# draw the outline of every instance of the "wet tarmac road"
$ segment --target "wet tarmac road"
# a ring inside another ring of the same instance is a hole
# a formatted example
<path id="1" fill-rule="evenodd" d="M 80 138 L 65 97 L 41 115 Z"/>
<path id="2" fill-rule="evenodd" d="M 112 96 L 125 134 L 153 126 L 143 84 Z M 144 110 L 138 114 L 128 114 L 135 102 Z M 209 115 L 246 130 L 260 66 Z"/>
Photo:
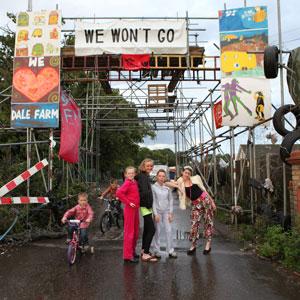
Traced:
<path id="1" fill-rule="evenodd" d="M 164 255 L 159 263 L 140 263 L 136 265 L 124 265 L 122 259 L 122 241 L 118 240 L 111 241 L 98 239 L 94 235 L 93 242 L 96 247 L 95 255 L 85 254 L 75 266 L 69 267 L 66 261 L 66 247 L 62 240 L 50 240 L 38 242 L 19 248 L 0 256 L 0 299 L 106 299 L 208 299 L 240 299 L 244 300 L 251 299 L 277 300 L 300 299 L 300 287 L 299 282 L 285 272 L 275 267 L 271 263 L 261 260 L 249 253 L 241 252 L 236 244 L 220 236 L 215 237 L 211 255 L 204 256 L 200 247 L 194 257 L 187 256 L 185 252 L 189 245 L 187 240 L 176 240 L 178 259 L 171 260 Z M 177 212 L 177 219 L 176 226 L 181 229 L 188 229 L 188 223 L 187 212 Z"/>

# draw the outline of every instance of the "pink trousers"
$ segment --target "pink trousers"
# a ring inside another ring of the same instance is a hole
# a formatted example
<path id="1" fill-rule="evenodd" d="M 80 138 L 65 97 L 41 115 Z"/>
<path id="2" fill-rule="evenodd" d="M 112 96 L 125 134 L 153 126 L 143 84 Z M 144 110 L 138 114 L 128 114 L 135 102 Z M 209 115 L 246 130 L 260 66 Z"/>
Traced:
<path id="1" fill-rule="evenodd" d="M 124 212 L 124 231 L 123 252 L 123 258 L 126 259 L 132 259 L 135 252 L 135 250 L 139 234 L 139 209 L 137 208 L 133 208 L 128 205 L 125 205 Z"/>

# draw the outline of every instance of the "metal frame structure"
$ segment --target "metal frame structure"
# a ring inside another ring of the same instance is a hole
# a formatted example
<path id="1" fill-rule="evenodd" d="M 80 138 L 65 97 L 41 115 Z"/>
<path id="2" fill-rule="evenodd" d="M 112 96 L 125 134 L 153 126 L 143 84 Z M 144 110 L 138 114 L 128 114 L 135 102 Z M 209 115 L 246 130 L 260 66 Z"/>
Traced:
<path id="1" fill-rule="evenodd" d="M 187 27 L 189 40 L 191 46 L 191 35 L 196 38 L 196 47 L 190 46 L 187 55 L 153 55 L 151 59 L 150 70 L 143 70 L 136 72 L 122 70 L 120 56 L 112 55 L 81 57 L 75 57 L 74 48 L 67 46 L 62 49 L 61 66 L 63 83 L 83 82 L 87 84 L 86 98 L 75 99 L 82 109 L 85 128 L 84 139 L 80 148 L 81 160 L 78 166 L 77 174 L 87 183 L 92 182 L 94 177 L 99 179 L 100 149 L 99 140 L 102 128 L 108 131 L 135 130 L 142 124 L 155 131 L 169 131 L 174 139 L 174 145 L 177 169 L 184 164 L 190 163 L 194 164 L 203 179 L 207 179 L 209 174 L 213 173 L 213 185 L 210 189 L 213 195 L 217 195 L 217 163 L 216 158 L 217 152 L 222 153 L 221 144 L 226 141 L 230 140 L 231 174 L 233 179 L 232 186 L 232 199 L 230 203 L 236 206 L 239 190 L 235 174 L 235 137 L 247 131 L 252 142 L 250 159 L 251 171 L 251 176 L 255 177 L 255 126 L 248 128 L 235 128 L 224 129 L 217 135 L 213 119 L 213 106 L 220 98 L 220 77 L 219 56 L 205 56 L 203 47 L 199 47 L 197 39 L 198 33 L 206 29 L 195 28 L 193 22 L 204 20 L 217 21 L 217 17 L 206 18 L 200 17 L 190 17 L 186 14 Z M 154 107 L 147 105 L 148 98 L 147 83 L 155 81 L 162 83 L 168 83 L 168 91 L 174 98 L 174 102 Z M 33 130 L 29 129 L 19 132 L 26 132 L 27 138 L 27 164 L 30 165 L 32 153 L 31 145 L 34 144 L 37 155 L 39 154 L 37 145 L 46 141 L 36 141 Z M 53 155 L 53 147 L 49 146 L 49 161 L 48 182 L 44 181 L 46 191 L 52 191 Z M 109 116 L 116 110 L 131 110 L 137 112 L 138 118 L 127 118 L 120 119 Z M 73 27 L 69 25 L 78 18 L 69 17 L 64 19 L 66 36 L 73 34 Z M 74 176 L 71 171 L 72 166 L 66 163 L 65 168 L 67 183 L 66 193 L 68 196 L 68 183 Z M 207 89 L 207 94 L 201 98 L 186 96 L 185 93 L 202 90 Z M 208 170 L 201 165 L 208 153 L 212 153 L 213 163 Z M 4 90 L 0 95 L 0 104 L 9 99 L 8 90 Z M 102 20 L 121 19 L 119 18 L 95 17 L 80 17 L 80 19 Z M 286 216 L 286 181 L 285 185 L 284 198 L 284 213 Z M 251 203 L 252 213 L 255 195 L 251 191 Z M 56 131 L 50 129 L 50 138 L 53 138 Z M 122 86 L 112 87 L 117 82 L 121 82 Z M 278 17 L 280 21 L 280 8 L 278 0 Z M 30 194 L 30 182 L 28 182 L 27 194 Z M 10 128 L 1 128 L 0 133 L 6 130 L 13 130 Z M 119 103 L 119 99 L 125 99 L 127 103 Z M 115 96 L 114 89 L 118 90 L 119 95 Z M 6 143 L 0 146 L 8 146 L 13 144 Z M 195 50 L 202 53 L 194 54 Z M 139 19 L 134 17 L 125 19 Z M 162 18 L 166 19 L 179 19 L 177 18 Z M 160 18 L 146 18 L 150 19 L 162 19 Z"/>

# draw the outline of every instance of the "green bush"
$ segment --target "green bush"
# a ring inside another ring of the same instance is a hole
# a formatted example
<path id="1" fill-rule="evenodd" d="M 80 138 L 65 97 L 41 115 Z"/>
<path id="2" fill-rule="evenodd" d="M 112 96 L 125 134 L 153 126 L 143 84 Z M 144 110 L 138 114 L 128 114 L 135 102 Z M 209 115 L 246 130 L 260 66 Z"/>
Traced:
<path id="1" fill-rule="evenodd" d="M 278 225 L 274 226 L 268 227 L 265 235 L 263 239 L 263 243 L 258 247 L 258 250 L 260 255 L 274 259 L 280 259 L 284 257 L 284 245 L 286 241 L 286 233 L 284 233 L 282 227 Z"/>
<path id="2" fill-rule="evenodd" d="M 240 238 L 244 241 L 249 241 L 254 242 L 256 237 L 256 234 L 255 229 L 252 225 L 242 224 L 240 226 Z"/>
<path id="3" fill-rule="evenodd" d="M 283 263 L 286 267 L 293 268 L 297 271 L 300 272 L 300 235 L 295 229 L 288 234 L 286 234 L 286 240 L 283 247 L 284 255 Z"/>

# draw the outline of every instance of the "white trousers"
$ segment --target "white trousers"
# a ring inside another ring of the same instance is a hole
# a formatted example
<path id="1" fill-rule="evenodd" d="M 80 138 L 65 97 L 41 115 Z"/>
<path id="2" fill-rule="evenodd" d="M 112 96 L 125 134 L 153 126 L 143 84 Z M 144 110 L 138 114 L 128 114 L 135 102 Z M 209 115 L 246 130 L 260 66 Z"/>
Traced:
<path id="1" fill-rule="evenodd" d="M 174 252 L 173 244 L 172 227 L 172 223 L 170 223 L 168 219 L 169 213 L 167 212 L 159 212 L 156 214 L 160 216 L 160 220 L 159 223 L 155 222 L 156 232 L 155 230 L 155 235 L 152 242 L 152 246 L 154 253 L 159 253 L 160 251 L 160 242 L 161 234 L 163 227 L 165 228 L 166 236 L 166 253 L 170 253 Z"/>

